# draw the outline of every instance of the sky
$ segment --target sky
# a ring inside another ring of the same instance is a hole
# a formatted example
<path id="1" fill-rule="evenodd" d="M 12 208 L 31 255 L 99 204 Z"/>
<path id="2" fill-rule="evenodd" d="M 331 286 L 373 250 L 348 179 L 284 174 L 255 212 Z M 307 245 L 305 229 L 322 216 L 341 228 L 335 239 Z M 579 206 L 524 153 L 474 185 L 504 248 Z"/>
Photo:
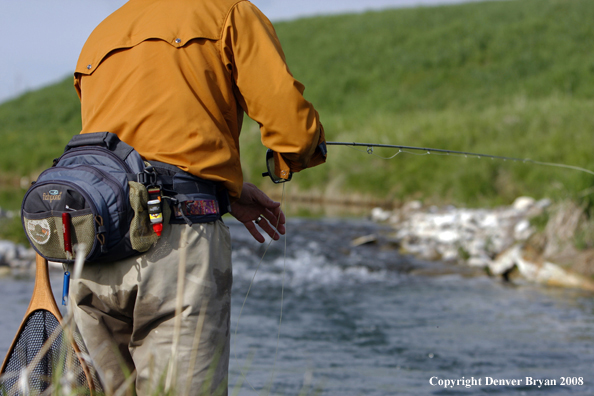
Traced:
<path id="1" fill-rule="evenodd" d="M 126 0 L 0 0 L 0 80 L 0 102 L 16 96 L 26 91 L 36 89 L 57 82 L 72 74 L 80 51 L 85 41 L 96 25 L 107 16 L 126 2 Z M 401 7 L 425 6 L 464 2 L 474 0 L 251 0 L 273 21 L 288 20 L 306 16 L 321 15 Z"/>

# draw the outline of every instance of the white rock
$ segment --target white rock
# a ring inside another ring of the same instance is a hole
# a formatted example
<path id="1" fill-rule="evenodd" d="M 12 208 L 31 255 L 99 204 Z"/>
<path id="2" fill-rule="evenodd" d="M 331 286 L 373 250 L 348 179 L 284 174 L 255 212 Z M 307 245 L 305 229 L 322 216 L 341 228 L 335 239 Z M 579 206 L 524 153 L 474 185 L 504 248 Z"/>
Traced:
<path id="1" fill-rule="evenodd" d="M 517 240 L 525 240 L 529 238 L 532 234 L 533 233 L 533 229 L 531 228 L 529 220 L 525 219 L 523 219 L 516 224 L 514 228 L 514 238 Z"/>
<path id="2" fill-rule="evenodd" d="M 494 213 L 486 213 L 478 222 L 479 226 L 482 228 L 494 228 L 499 226 L 498 216 Z"/>
<path id="3" fill-rule="evenodd" d="M 499 253 L 503 251 L 513 243 L 514 242 L 506 240 L 505 235 L 496 234 L 492 234 L 489 239 L 489 243 L 488 247 L 489 253 Z"/>
<path id="4" fill-rule="evenodd" d="M 518 211 L 525 211 L 527 210 L 535 204 L 535 199 L 530 197 L 518 197 L 516 199 L 512 205 L 513 208 Z"/>
<path id="5" fill-rule="evenodd" d="M 471 256 L 475 256 L 484 255 L 485 249 L 485 243 L 484 239 L 480 239 L 477 238 L 470 240 L 466 247 Z"/>
<path id="6" fill-rule="evenodd" d="M 566 271 L 557 265 L 549 262 L 545 262 L 538 273 L 537 282 L 553 286 L 581 288 L 592 290 L 593 285 L 591 281 L 577 274 L 573 274 Z"/>
<path id="7" fill-rule="evenodd" d="M 379 207 L 378 207 L 371 209 L 371 217 L 372 221 L 377 222 L 384 222 L 391 218 L 392 213 Z"/>
<path id="8" fill-rule="evenodd" d="M 436 238 L 438 242 L 448 244 L 454 243 L 460 239 L 460 237 L 459 233 L 453 230 L 446 230 L 437 233 Z"/>
<path id="9" fill-rule="evenodd" d="M 432 222 L 434 226 L 443 228 L 447 227 L 451 227 L 455 225 L 455 222 L 456 218 L 455 214 L 443 214 L 441 215 L 436 215 L 431 218 L 431 222 Z"/>
<path id="10" fill-rule="evenodd" d="M 525 260 L 522 255 L 522 243 L 533 234 L 534 230 L 528 219 L 538 213 L 551 204 L 550 200 L 545 199 L 537 202 L 532 197 L 518 197 L 512 206 L 490 210 L 480 209 L 457 209 L 453 207 L 441 208 L 432 207 L 423 211 L 421 201 L 413 201 L 390 213 L 391 219 L 399 221 L 395 225 L 395 238 L 401 242 L 401 247 L 407 252 L 430 260 L 457 261 L 461 259 L 461 250 L 465 250 L 464 257 L 471 256 L 466 261 L 467 265 L 479 267 L 488 267 L 493 275 L 502 275 L 516 266 L 521 276 L 529 281 L 548 284 L 569 285 L 585 284 L 584 278 L 570 274 L 560 267 L 550 263 L 532 263 Z M 384 219 L 386 214 L 376 208 L 372 213 L 373 218 Z M 589 281 L 587 288 L 594 290 L 594 282 Z M 497 259 L 492 260 L 493 255 L 497 255 Z"/>
<path id="11" fill-rule="evenodd" d="M 511 248 L 505 251 L 496 257 L 496 259 L 489 264 L 489 269 L 492 274 L 497 275 L 501 275 L 506 272 L 515 266 L 521 253 L 521 245 L 516 245 Z"/>
<path id="12" fill-rule="evenodd" d="M 469 225 L 475 223 L 474 214 L 468 210 L 464 210 L 459 212 L 459 223 L 463 224 L 464 225 Z"/>

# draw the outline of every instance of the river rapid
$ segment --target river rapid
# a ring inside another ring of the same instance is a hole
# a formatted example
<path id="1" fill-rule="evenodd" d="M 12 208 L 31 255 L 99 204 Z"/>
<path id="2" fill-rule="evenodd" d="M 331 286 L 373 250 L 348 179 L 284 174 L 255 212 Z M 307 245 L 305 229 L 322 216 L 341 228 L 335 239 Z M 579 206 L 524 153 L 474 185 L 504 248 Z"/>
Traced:
<path id="1" fill-rule="evenodd" d="M 360 220 L 289 220 L 286 241 L 273 242 L 259 265 L 268 244 L 258 245 L 238 222 L 226 218 L 232 234 L 234 269 L 232 316 L 232 345 L 230 369 L 230 394 L 249 395 L 476 395 L 485 393 L 507 395 L 556 394 L 594 395 L 594 295 L 582 291 L 507 284 L 458 266 L 418 260 L 399 254 L 380 225 Z M 0 355 L 5 355 L 28 304 L 34 279 L 26 277 L 0 278 Z M 378 236 L 376 244 L 350 246 L 353 239 L 370 233 Z M 61 274 L 55 272 L 52 277 L 55 295 L 61 292 Z"/>

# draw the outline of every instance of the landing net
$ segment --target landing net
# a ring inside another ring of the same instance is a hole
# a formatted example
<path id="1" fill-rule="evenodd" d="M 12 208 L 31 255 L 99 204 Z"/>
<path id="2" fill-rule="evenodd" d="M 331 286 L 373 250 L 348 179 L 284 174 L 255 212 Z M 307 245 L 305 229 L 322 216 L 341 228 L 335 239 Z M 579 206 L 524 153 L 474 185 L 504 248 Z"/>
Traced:
<path id="1" fill-rule="evenodd" d="M 95 372 L 90 364 L 81 363 L 81 360 L 88 356 L 78 332 L 74 332 L 74 340 L 80 352 L 76 351 L 71 340 L 67 337 L 58 320 L 52 313 L 46 310 L 35 310 L 28 318 L 18 337 L 13 349 L 9 353 L 5 369 L 0 378 L 0 395 L 5 396 L 53 394 L 58 388 L 68 392 L 63 394 L 90 395 L 97 391 L 102 392 L 102 388 Z M 83 367 L 89 368 L 86 375 Z"/>

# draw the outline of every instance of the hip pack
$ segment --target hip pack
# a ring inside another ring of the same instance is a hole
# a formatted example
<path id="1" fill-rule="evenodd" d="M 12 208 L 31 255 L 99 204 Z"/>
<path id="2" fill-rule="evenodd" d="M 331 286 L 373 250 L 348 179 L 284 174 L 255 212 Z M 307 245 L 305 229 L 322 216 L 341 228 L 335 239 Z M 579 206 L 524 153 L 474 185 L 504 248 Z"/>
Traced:
<path id="1" fill-rule="evenodd" d="M 215 183 L 198 178 L 174 166 L 156 162 L 147 164 L 135 149 L 123 142 L 114 133 L 99 132 L 77 135 L 72 138 L 61 157 L 55 159 L 52 167 L 44 171 L 28 190 L 23 200 L 21 214 L 24 230 L 33 248 L 43 257 L 50 261 L 73 262 L 77 252 L 71 247 L 77 244 L 84 244 L 83 254 L 86 262 L 115 261 L 147 251 L 159 238 L 151 225 L 151 218 L 155 218 L 153 207 L 156 199 L 158 210 L 163 210 L 160 202 L 162 198 L 166 200 L 171 210 L 170 223 L 201 223 L 215 221 L 229 210 L 228 194 Z"/>
<path id="2" fill-rule="evenodd" d="M 66 147 L 62 156 L 55 160 L 52 167 L 44 171 L 28 190 L 23 200 L 21 213 L 24 230 L 34 249 L 42 256 L 51 261 L 72 262 L 76 253 L 70 247 L 76 244 L 84 244 L 85 261 L 118 260 L 147 250 L 159 237 L 152 232 L 146 208 L 147 193 L 146 186 L 136 181 L 146 170 L 145 164 L 138 152 L 110 132 L 75 135 Z"/>

